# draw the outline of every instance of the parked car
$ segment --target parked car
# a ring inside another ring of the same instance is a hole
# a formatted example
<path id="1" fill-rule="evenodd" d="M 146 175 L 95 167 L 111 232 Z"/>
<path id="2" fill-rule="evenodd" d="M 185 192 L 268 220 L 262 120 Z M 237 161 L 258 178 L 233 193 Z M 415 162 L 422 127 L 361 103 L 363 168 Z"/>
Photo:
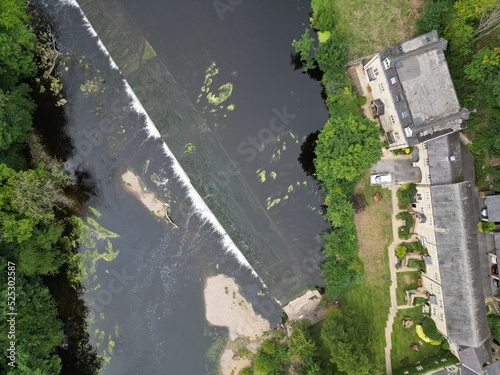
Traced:
<path id="1" fill-rule="evenodd" d="M 493 279 L 493 285 L 495 288 L 499 288 L 500 286 L 500 281 L 497 279 Z"/>
<path id="2" fill-rule="evenodd" d="M 386 183 L 390 183 L 392 180 L 392 175 L 390 174 L 374 174 L 370 176 L 370 183 L 373 185 L 380 185 Z"/>
<path id="3" fill-rule="evenodd" d="M 491 272 L 493 275 L 497 275 L 498 273 L 498 266 L 497 264 L 493 264 L 491 267 Z"/>

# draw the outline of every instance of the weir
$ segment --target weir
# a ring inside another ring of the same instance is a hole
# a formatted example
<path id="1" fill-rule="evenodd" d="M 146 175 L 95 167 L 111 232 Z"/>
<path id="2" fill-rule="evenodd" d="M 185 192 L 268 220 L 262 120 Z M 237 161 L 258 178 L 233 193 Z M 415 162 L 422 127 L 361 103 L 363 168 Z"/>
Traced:
<path id="1" fill-rule="evenodd" d="M 90 0 L 67 0 L 68 4 L 79 8 L 90 32 L 97 40 L 98 45 L 108 57 L 113 68 L 118 68 L 126 79 L 126 91 L 132 97 L 133 107 L 146 118 L 148 135 L 155 138 L 161 137 L 165 142 L 163 146 L 166 155 L 171 158 L 176 175 L 186 187 L 186 193 L 199 214 L 209 223 L 220 236 L 224 248 L 239 260 L 242 265 L 249 268 L 261 277 L 277 300 L 284 304 L 298 296 L 317 281 L 318 269 L 321 259 L 309 257 L 295 258 L 282 251 L 290 246 L 234 167 L 231 161 L 186 96 L 173 98 L 172 93 L 182 92 L 164 65 L 156 57 L 144 59 L 142 54 L 148 42 L 133 28 L 133 24 L 116 2 L 105 2 Z M 184 150 L 186 144 L 196 144 L 196 152 L 187 155 Z M 172 210 L 171 215 L 176 223 L 176 212 Z M 209 197 L 206 204 L 200 196 Z"/>

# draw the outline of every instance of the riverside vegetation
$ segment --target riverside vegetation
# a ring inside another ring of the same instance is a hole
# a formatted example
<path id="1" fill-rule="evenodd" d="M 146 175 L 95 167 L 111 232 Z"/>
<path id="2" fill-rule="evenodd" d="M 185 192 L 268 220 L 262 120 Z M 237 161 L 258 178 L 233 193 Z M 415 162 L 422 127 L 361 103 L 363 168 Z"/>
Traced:
<path id="1" fill-rule="evenodd" d="M 48 286 L 67 279 L 68 263 L 77 256 L 80 222 L 71 212 L 65 191 L 73 182 L 58 162 L 44 154 L 34 134 L 32 116 L 36 106 L 31 97 L 31 86 L 43 91 L 40 78 L 36 78 L 38 58 L 35 53 L 37 38 L 30 23 L 26 2 L 22 0 L 3 0 L 0 4 L 0 258 L 0 292 L 2 296 L 0 331 L 7 333 L 7 262 L 15 263 L 15 339 L 9 339 L 6 334 L 0 335 L 0 346 L 4 349 L 9 348 L 11 341 L 15 341 L 15 360 L 11 362 L 16 368 L 2 360 L 0 367 L 0 372 L 6 374 L 22 373 L 26 374 L 51 375 L 60 373 L 64 364 L 60 355 L 64 341 L 67 345 L 75 343 L 80 362 L 92 373 L 97 371 L 100 363 L 88 342 L 88 336 L 83 335 L 80 340 L 68 339 L 63 328 L 62 307 L 57 304 Z M 81 332 L 76 328 L 71 333 L 75 336 L 80 336 Z M 72 295 L 77 297 L 77 290 L 72 289 Z M 59 98 L 54 97 L 54 105 Z M 82 302 L 75 298 L 77 304 Z"/>

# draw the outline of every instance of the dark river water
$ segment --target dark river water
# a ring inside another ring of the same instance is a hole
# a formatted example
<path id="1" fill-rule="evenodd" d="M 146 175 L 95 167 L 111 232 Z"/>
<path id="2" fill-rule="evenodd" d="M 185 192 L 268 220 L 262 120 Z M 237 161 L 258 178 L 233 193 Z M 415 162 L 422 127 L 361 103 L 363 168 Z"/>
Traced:
<path id="1" fill-rule="evenodd" d="M 305 136 L 321 128 L 327 117 L 320 95 L 321 87 L 291 66 L 292 38 L 299 38 L 307 21 L 310 1 L 174 1 L 90 0 L 72 1 L 40 0 L 37 4 L 50 21 L 65 62 L 60 67 L 66 100 L 67 131 L 73 155 L 66 161 L 67 168 L 85 179 L 94 190 L 82 219 L 88 229 L 81 247 L 87 270 L 84 298 L 90 310 L 88 321 L 91 341 L 105 359 L 104 374 L 213 374 L 216 365 L 206 353 L 225 332 L 208 326 L 204 317 L 203 287 L 206 277 L 220 273 L 233 277 L 255 309 L 274 326 L 282 319 L 277 299 L 282 305 L 312 286 L 323 285 L 318 268 L 321 261 L 321 232 L 327 228 L 321 216 L 322 197 L 316 182 L 305 175 L 297 159 Z M 170 205 L 170 215 L 176 226 L 156 219 L 126 187 L 120 176 L 129 169 L 141 178 L 145 188 Z"/>

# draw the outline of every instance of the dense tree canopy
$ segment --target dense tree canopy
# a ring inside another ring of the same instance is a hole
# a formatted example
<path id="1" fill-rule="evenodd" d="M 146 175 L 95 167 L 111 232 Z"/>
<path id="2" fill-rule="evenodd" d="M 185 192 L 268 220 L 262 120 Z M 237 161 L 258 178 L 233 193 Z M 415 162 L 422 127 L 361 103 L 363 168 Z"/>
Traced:
<path id="1" fill-rule="evenodd" d="M 370 120 L 349 115 L 344 117 L 331 117 L 319 135 L 316 150 L 316 177 L 329 187 L 334 180 L 357 181 L 372 164 L 381 158 L 381 143 L 379 139 L 379 131 L 376 125 Z"/>

